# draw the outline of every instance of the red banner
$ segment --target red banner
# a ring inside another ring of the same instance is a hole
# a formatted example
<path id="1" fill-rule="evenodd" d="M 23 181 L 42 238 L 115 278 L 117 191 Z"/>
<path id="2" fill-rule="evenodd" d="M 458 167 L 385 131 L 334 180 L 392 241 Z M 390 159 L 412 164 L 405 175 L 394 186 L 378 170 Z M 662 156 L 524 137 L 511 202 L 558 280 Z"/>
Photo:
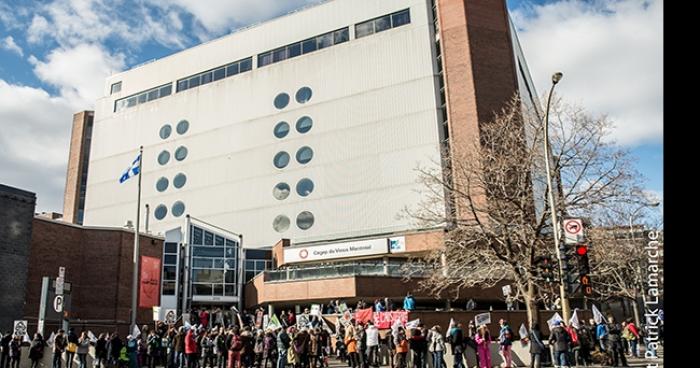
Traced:
<path id="1" fill-rule="evenodd" d="M 391 312 L 380 312 L 374 313 L 374 325 L 379 329 L 388 329 L 398 320 L 403 327 L 407 323 L 408 319 L 408 311 L 393 311 Z"/>
<path id="2" fill-rule="evenodd" d="M 365 323 L 368 321 L 373 320 L 373 312 L 372 308 L 368 308 L 366 309 L 362 309 L 356 310 L 355 315 L 355 319 L 357 323 Z"/>
<path id="3" fill-rule="evenodd" d="M 142 256 L 141 259 L 141 268 L 139 290 L 139 307 L 144 308 L 149 308 L 160 305 L 159 299 L 160 297 L 160 286 L 161 264 L 160 259 L 152 257 Z"/>

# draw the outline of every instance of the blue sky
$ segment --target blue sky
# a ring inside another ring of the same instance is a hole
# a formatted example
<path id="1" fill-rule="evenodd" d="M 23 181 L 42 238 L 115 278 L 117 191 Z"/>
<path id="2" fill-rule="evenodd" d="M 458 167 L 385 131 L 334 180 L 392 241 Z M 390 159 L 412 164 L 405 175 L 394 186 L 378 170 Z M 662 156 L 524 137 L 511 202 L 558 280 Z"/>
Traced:
<path id="1" fill-rule="evenodd" d="M 226 34 L 238 28 L 272 18 L 300 7 L 311 5 L 318 0 L 144 0 L 122 1 L 100 0 L 0 0 L 0 182 L 38 193 L 37 211 L 61 211 L 72 113 L 91 108 L 104 87 L 104 78 L 110 74 Z M 566 75 L 557 89 L 567 101 L 579 103 L 595 114 L 606 114 L 618 124 L 611 136 L 634 155 L 637 169 L 647 180 L 646 188 L 659 197 L 663 194 L 662 0 L 573 1 L 569 0 L 509 0 L 508 4 L 535 83 L 540 93 L 546 90 L 552 72 L 561 71 Z"/>

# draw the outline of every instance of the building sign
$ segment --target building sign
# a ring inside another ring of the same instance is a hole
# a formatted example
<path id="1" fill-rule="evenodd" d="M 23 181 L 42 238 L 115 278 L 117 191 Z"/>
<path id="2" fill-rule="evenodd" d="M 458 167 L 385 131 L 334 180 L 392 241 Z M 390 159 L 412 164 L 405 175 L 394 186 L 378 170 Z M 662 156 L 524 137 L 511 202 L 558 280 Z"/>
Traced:
<path id="1" fill-rule="evenodd" d="M 389 244 L 390 252 L 393 253 L 398 253 L 405 252 L 406 250 L 405 237 L 397 237 L 393 238 L 389 238 Z"/>
<path id="2" fill-rule="evenodd" d="M 160 291 L 160 276 L 161 270 L 160 259 L 152 257 L 142 256 L 141 259 L 141 272 L 139 292 L 139 307 L 144 308 L 149 308 L 159 305 Z"/>
<path id="3" fill-rule="evenodd" d="M 317 246 L 284 248 L 284 257 L 285 263 L 293 263 L 344 258 L 348 258 L 364 256 L 386 254 L 388 253 L 388 242 L 386 238 L 361 241 L 339 243 Z"/>

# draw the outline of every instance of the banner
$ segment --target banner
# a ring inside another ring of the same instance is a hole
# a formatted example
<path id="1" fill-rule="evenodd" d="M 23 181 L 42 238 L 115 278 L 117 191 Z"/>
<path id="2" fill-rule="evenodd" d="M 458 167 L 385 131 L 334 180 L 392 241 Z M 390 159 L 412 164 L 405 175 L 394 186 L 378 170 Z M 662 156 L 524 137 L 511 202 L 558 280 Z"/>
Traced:
<path id="1" fill-rule="evenodd" d="M 406 323 L 405 327 L 407 330 L 414 329 L 418 328 L 418 326 L 420 323 L 420 319 L 416 319 Z"/>
<path id="2" fill-rule="evenodd" d="M 592 310 L 594 317 L 595 323 L 598 324 L 599 324 L 606 320 L 605 319 L 603 315 L 593 303 L 592 306 Z"/>
<path id="3" fill-rule="evenodd" d="M 557 312 L 547 321 L 550 331 L 554 329 L 556 327 L 555 324 L 556 322 L 560 322 L 564 320 L 563 319 L 559 313 Z"/>
<path id="4" fill-rule="evenodd" d="M 318 304 L 312 304 L 311 307 L 310 314 L 312 315 L 316 315 L 320 316 L 321 314 L 321 306 Z"/>
<path id="5" fill-rule="evenodd" d="M 144 308 L 149 308 L 160 305 L 160 284 L 161 266 L 160 259 L 152 257 L 142 256 L 141 259 L 141 268 L 139 294 L 139 307 Z"/>
<path id="6" fill-rule="evenodd" d="M 278 315 L 273 314 L 272 315 L 269 319 L 268 323 L 266 325 L 266 329 L 270 329 L 274 331 L 282 327 L 282 326 L 277 316 Z"/>
<path id="7" fill-rule="evenodd" d="M 397 320 L 403 327 L 408 321 L 408 311 L 392 311 L 390 312 L 378 312 L 374 313 L 373 318 L 373 322 L 375 326 L 379 329 L 389 329 Z"/>
<path id="8" fill-rule="evenodd" d="M 358 324 L 373 320 L 373 312 L 372 308 L 368 308 L 364 309 L 360 309 L 355 312 L 355 319 Z"/>
<path id="9" fill-rule="evenodd" d="M 579 329 L 580 327 L 580 321 L 579 321 L 577 313 L 578 309 L 574 309 L 572 316 L 569 321 L 570 326 L 571 326 L 576 329 Z"/>
<path id="10" fill-rule="evenodd" d="M 177 319 L 177 310 L 175 309 L 166 309 L 165 311 L 165 315 L 164 319 L 167 325 L 173 325 L 176 323 Z"/>
<path id="11" fill-rule="evenodd" d="M 28 339 L 28 322 L 25 320 L 15 320 L 14 323 L 14 327 L 13 336 L 18 336 L 22 337 L 23 341 Z"/>

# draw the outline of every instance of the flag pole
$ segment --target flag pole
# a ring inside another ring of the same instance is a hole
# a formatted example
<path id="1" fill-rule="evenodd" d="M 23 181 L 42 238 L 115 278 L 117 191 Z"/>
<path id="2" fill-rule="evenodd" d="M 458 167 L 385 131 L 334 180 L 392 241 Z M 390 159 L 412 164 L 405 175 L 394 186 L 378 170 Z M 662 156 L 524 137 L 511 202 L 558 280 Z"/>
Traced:
<path id="1" fill-rule="evenodd" d="M 138 179 L 137 202 L 137 209 L 134 240 L 133 259 L 132 293 L 131 318 L 130 333 L 133 331 L 136 324 L 138 305 L 137 298 L 138 300 L 139 258 L 140 251 L 139 236 L 140 213 L 141 191 L 142 165 L 143 157 L 142 159 L 143 149 L 142 145 L 139 152 Z"/>

